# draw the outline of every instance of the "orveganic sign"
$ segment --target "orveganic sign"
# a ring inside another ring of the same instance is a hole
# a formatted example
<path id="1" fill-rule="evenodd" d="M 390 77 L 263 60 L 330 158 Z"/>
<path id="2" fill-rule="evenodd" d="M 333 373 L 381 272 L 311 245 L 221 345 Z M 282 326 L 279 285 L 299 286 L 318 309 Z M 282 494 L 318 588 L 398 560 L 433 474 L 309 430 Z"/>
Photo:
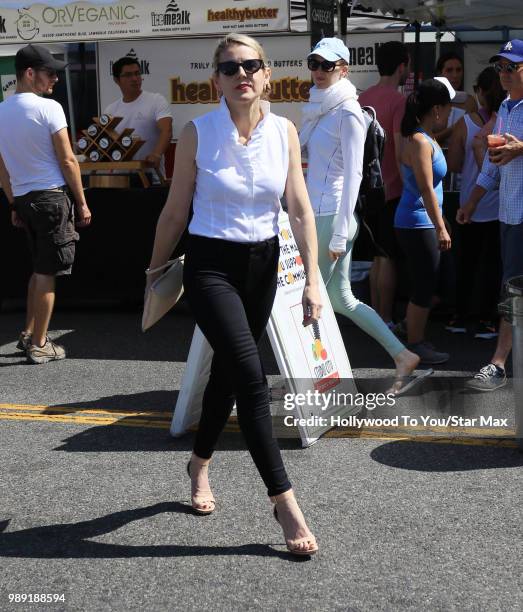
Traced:
<path id="1" fill-rule="evenodd" d="M 42 2 L 32 3 L 28 0 L 26 6 L 16 9 L 0 8 L 0 43 L 88 41 L 118 39 L 170 37 L 187 37 L 197 35 L 218 35 L 236 30 L 249 33 L 283 31 L 290 30 L 289 3 L 285 0 L 212 0 L 212 3 L 189 0 L 120 0 L 116 2 L 74 2 L 58 5 Z"/>

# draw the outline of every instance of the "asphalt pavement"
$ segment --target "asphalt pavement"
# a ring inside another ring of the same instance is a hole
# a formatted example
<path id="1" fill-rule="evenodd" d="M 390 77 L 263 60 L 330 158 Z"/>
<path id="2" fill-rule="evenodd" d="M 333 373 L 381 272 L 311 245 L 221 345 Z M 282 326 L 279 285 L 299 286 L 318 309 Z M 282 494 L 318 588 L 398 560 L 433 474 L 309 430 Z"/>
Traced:
<path id="1" fill-rule="evenodd" d="M 440 320 L 431 323 L 430 336 L 440 348 L 450 350 L 452 359 L 436 372 L 429 384 L 395 406 L 396 413 L 468 416 L 488 414 L 507 419 L 507 426 L 467 430 L 351 428 L 325 437 L 306 450 L 295 439 L 281 439 L 283 457 L 310 526 L 319 540 L 320 552 L 309 560 L 295 560 L 286 551 L 281 530 L 273 518 L 260 480 L 234 422 L 223 435 L 211 469 L 211 482 L 218 502 L 215 514 L 199 518 L 188 511 L 190 484 L 184 469 L 191 450 L 192 434 L 173 439 L 168 429 L 189 348 L 194 323 L 182 304 L 146 335 L 139 332 L 139 313 L 114 308 L 58 311 L 53 318 L 51 335 L 67 346 L 68 360 L 37 366 L 26 365 L 14 345 L 24 320 L 22 311 L 0 312 L 0 610 L 328 610 L 520 610 L 523 604 L 521 573 L 521 494 L 523 457 L 513 440 L 513 386 L 485 395 L 463 393 L 462 382 L 490 357 L 495 342 L 447 335 Z M 362 388 L 391 373 L 391 361 L 382 349 L 354 326 L 341 325 L 353 370 Z M 279 374 L 267 340 L 261 344 L 265 367 L 272 381 Z M 36 594 L 59 595 L 56 603 L 27 603 Z M 16 594 L 25 595 L 26 603 L 10 602 Z"/>

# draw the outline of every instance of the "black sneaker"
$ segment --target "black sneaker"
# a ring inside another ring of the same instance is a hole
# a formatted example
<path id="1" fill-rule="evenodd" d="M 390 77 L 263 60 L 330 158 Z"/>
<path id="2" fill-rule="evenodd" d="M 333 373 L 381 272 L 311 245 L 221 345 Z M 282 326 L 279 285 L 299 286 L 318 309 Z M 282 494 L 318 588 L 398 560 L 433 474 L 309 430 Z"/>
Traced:
<path id="1" fill-rule="evenodd" d="M 479 370 L 472 379 L 468 380 L 465 384 L 466 388 L 481 391 L 492 391 L 502 387 L 506 384 L 507 380 L 505 370 L 502 368 L 494 364 L 490 363 Z"/>
<path id="2" fill-rule="evenodd" d="M 452 333 L 466 333 L 467 331 L 465 320 L 459 317 L 453 317 L 445 327 L 446 330 Z"/>
<path id="3" fill-rule="evenodd" d="M 407 324 L 405 318 L 394 325 L 391 330 L 399 339 L 403 339 L 403 340 L 407 339 L 408 332 L 407 331 Z"/>
<path id="4" fill-rule="evenodd" d="M 489 321 L 480 321 L 476 329 L 474 336 L 474 338 L 481 339 L 492 339 L 497 337 L 498 333 L 495 324 Z"/>
<path id="5" fill-rule="evenodd" d="M 450 357 L 449 353 L 437 351 L 431 343 L 424 341 L 418 343 L 408 344 L 407 347 L 410 351 L 416 353 L 420 358 L 420 364 L 427 365 L 436 365 L 444 363 L 448 361 Z"/>
<path id="6" fill-rule="evenodd" d="M 22 332 L 21 331 L 16 348 L 17 349 L 21 351 L 26 352 L 31 343 L 32 333 Z"/>

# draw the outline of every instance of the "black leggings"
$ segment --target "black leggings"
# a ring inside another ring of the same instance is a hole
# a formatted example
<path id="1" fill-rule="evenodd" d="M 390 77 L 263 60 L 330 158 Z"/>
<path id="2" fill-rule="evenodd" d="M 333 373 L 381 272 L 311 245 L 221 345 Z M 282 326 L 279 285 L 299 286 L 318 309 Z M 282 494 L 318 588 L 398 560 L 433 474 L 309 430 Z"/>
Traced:
<path id="1" fill-rule="evenodd" d="M 437 292 L 440 260 L 440 251 L 435 229 L 431 228 L 409 229 L 401 229 L 397 228 L 396 233 L 400 246 L 405 254 L 409 273 L 410 289 L 410 302 L 420 307 L 430 308 L 433 297 Z"/>
<path id="2" fill-rule="evenodd" d="M 279 251 L 278 237 L 255 243 L 241 243 L 189 235 L 184 266 L 184 283 L 185 293 L 197 323 L 214 351 L 209 382 L 204 392 L 201 417 L 193 451 L 197 456 L 206 459 L 211 457 L 220 434 L 224 427 L 236 401 L 239 424 L 250 452 L 271 497 L 291 489 L 277 442 L 273 437 L 268 387 L 257 345 L 269 319 L 275 297 Z"/>

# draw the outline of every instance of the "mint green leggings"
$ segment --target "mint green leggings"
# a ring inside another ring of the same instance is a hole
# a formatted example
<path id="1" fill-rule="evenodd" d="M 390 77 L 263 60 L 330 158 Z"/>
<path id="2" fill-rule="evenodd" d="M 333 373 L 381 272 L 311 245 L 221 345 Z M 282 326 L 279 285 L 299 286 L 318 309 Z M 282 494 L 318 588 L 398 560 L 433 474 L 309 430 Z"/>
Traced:
<path id="1" fill-rule="evenodd" d="M 357 236 L 359 228 L 359 222 L 355 215 L 351 219 L 346 253 L 333 263 L 329 258 L 328 246 L 333 233 L 336 215 L 315 217 L 318 240 L 318 261 L 320 270 L 334 311 L 349 318 L 361 329 L 382 345 L 393 359 L 397 355 L 406 348 L 390 330 L 380 317 L 372 308 L 356 299 L 352 292 L 350 280 L 350 270 L 353 244 Z"/>

